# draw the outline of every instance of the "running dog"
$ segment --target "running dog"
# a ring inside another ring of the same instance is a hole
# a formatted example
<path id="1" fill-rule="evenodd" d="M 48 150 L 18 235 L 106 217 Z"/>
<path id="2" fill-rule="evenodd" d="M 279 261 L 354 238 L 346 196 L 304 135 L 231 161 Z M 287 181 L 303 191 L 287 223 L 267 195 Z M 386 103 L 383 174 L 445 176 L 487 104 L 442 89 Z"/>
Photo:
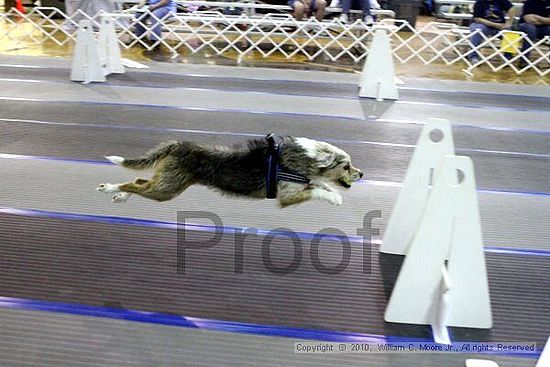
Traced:
<path id="1" fill-rule="evenodd" d="M 154 167 L 154 173 L 151 179 L 138 178 L 133 182 L 119 184 L 101 183 L 96 190 L 107 193 L 114 193 L 113 202 L 117 203 L 127 201 L 133 193 L 160 202 L 173 199 L 193 184 L 201 184 L 226 194 L 254 198 L 266 198 L 266 155 L 268 151 L 268 142 L 264 139 L 251 139 L 247 144 L 231 146 L 208 146 L 186 141 L 170 141 L 162 144 L 141 158 L 129 159 L 117 156 L 106 156 L 108 160 L 123 167 L 136 170 L 141 170 Z M 351 164 L 351 158 L 346 152 L 328 143 L 305 138 L 284 137 L 283 147 L 278 164 L 281 169 L 309 179 L 309 184 L 279 181 L 277 185 L 277 198 L 281 208 L 311 200 L 322 200 L 334 205 L 342 205 L 342 198 L 335 186 L 349 187 L 363 176 L 362 172 Z"/>

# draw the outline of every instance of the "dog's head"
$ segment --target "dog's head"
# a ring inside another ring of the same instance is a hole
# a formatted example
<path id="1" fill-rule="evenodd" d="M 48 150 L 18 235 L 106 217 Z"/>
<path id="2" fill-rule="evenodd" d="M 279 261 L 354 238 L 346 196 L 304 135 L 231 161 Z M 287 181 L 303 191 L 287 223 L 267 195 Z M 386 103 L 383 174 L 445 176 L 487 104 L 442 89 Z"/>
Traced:
<path id="1" fill-rule="evenodd" d="M 323 180 L 331 181 L 348 189 L 353 182 L 357 181 L 363 176 L 363 172 L 352 165 L 351 158 L 348 153 L 337 147 L 325 142 L 317 141 L 305 138 L 297 138 L 296 141 L 305 151 L 307 156 L 313 160 L 313 165 L 314 175 Z"/>

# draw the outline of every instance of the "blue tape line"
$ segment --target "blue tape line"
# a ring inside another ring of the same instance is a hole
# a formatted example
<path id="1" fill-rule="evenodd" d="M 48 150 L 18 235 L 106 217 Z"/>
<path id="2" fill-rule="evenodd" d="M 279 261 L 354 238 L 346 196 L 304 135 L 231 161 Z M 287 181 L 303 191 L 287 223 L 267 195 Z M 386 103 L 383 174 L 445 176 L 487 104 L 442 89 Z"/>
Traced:
<path id="1" fill-rule="evenodd" d="M 550 134 L 550 130 L 529 129 L 519 128 L 512 128 L 492 126 L 483 126 L 460 123 L 452 123 L 452 128 L 461 128 L 476 129 L 498 131 L 504 132 L 521 133 L 525 133 L 539 135 L 546 135 Z M 425 121 L 409 120 L 385 118 L 381 117 L 375 119 L 374 122 L 387 123 L 391 123 L 413 125 L 425 125 Z"/>
<path id="2" fill-rule="evenodd" d="M 67 213 L 58 212 L 36 209 L 27 209 L 4 207 L 0 207 L 0 213 L 14 215 L 33 217 L 41 217 L 65 220 L 85 221 L 106 224 L 129 225 L 168 229 L 186 229 L 211 233 L 220 231 L 226 235 L 233 235 L 237 233 L 243 233 L 247 228 L 228 226 L 219 227 L 192 223 L 182 223 L 125 217 Z M 269 235 L 276 236 L 297 236 L 300 240 L 309 241 L 318 238 L 325 240 L 340 242 L 348 242 L 355 245 L 361 245 L 365 244 L 364 238 L 360 236 L 327 234 L 319 234 L 307 232 L 292 232 L 276 230 L 256 229 L 256 234 L 263 236 Z M 485 252 L 489 253 L 513 255 L 543 257 L 550 257 L 550 250 L 517 248 L 500 246 L 485 246 Z"/>
<path id="3" fill-rule="evenodd" d="M 539 110 L 523 107 L 506 107 L 490 106 L 472 105 L 457 103 L 447 103 L 433 102 L 411 101 L 407 101 L 400 100 L 395 102 L 397 104 L 422 105 L 425 106 L 453 107 L 473 109 L 482 109 L 498 111 L 515 112 L 534 112 L 543 114 L 550 114 L 550 110 Z"/>
<path id="4" fill-rule="evenodd" d="M 303 339 L 339 342 L 371 342 L 376 343 L 417 341 L 418 342 L 432 342 L 432 340 L 423 338 L 410 338 L 398 336 L 387 336 L 371 334 L 317 330 L 297 328 L 226 321 L 157 313 L 95 306 L 23 299 L 4 297 L 0 297 L 0 308 L 48 312 L 113 319 L 171 326 L 247 334 Z"/>
<path id="5" fill-rule="evenodd" d="M 523 99 L 535 99 L 540 100 L 540 103 L 546 103 L 550 100 L 550 96 L 533 95 L 519 94 L 513 94 L 505 93 L 499 94 L 497 93 L 485 92 L 470 90 L 449 90 L 426 88 L 412 87 L 408 87 L 398 86 L 398 89 L 403 90 L 421 91 L 439 93 L 455 94 L 478 95 L 494 96 L 499 97 L 509 97 Z"/>
<path id="6" fill-rule="evenodd" d="M 157 324 L 195 328 L 196 326 L 193 322 L 182 316 L 177 316 L 130 310 L 117 309 L 113 308 L 84 305 L 69 304 L 45 301 L 41 301 L 3 297 L 0 297 L 0 308 L 40 311 L 86 316 L 132 321 Z"/>
<path id="7" fill-rule="evenodd" d="M 383 344 L 412 342 L 433 344 L 432 339 L 413 337 L 382 335 L 297 328 L 271 325 L 266 325 L 218 320 L 142 311 L 76 304 L 5 297 L 0 297 L 0 308 L 18 310 L 47 312 L 127 321 L 204 330 L 219 332 L 224 332 L 275 337 L 333 342 L 343 342 L 352 343 L 357 342 Z M 539 348 L 537 354 L 488 353 L 494 355 L 503 355 L 537 359 L 543 351 Z"/>

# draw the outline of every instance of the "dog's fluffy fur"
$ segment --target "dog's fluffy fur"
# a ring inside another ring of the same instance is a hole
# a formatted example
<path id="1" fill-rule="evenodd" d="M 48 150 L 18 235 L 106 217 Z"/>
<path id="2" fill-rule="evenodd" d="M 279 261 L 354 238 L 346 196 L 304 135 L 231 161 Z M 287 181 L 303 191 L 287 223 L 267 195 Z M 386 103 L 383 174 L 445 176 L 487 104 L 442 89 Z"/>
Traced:
<path id="1" fill-rule="evenodd" d="M 249 140 L 247 145 L 233 146 L 208 146 L 185 141 L 172 141 L 164 143 L 140 158 L 128 159 L 117 156 L 105 157 L 114 163 L 130 169 L 141 170 L 154 167 L 154 173 L 151 179 L 138 178 L 133 182 L 118 184 L 101 184 L 96 190 L 108 193 L 114 193 L 113 202 L 125 202 L 133 193 L 158 201 L 166 201 L 172 199 L 194 184 L 201 184 L 228 194 L 256 198 L 266 198 L 266 187 L 265 183 L 267 142 L 263 139 Z M 342 196 L 335 190 L 334 185 L 349 188 L 353 182 L 358 180 L 364 175 L 360 170 L 352 166 L 349 154 L 330 144 L 305 138 L 297 138 L 285 137 L 283 150 L 279 163 L 282 168 L 310 179 L 311 183 L 307 185 L 280 181 L 278 185 L 278 201 L 282 207 L 314 199 L 324 200 L 334 205 L 342 205 Z"/>

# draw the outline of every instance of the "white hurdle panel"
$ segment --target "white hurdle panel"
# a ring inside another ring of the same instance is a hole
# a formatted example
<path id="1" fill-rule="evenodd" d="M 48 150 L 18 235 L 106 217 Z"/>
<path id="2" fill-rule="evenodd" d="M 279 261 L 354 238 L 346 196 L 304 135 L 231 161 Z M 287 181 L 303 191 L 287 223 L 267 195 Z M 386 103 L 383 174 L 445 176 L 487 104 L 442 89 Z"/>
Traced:
<path id="1" fill-rule="evenodd" d="M 393 213 L 380 251 L 406 255 L 385 313 L 385 320 L 389 322 L 430 325 L 436 342 L 450 344 L 447 326 L 488 329 L 492 327 L 492 317 L 474 169 L 471 159 L 454 155 L 454 146 L 449 123 L 443 120 L 431 122 L 424 127 Z M 429 138 L 437 130 L 443 133 L 438 139 Z"/>
<path id="2" fill-rule="evenodd" d="M 120 47 L 118 43 L 114 22 L 108 14 L 103 14 L 100 25 L 100 31 L 97 41 L 94 34 L 92 22 L 86 19 L 80 21 L 73 56 L 70 80 L 83 82 L 85 84 L 93 82 L 106 82 L 106 76 L 114 73 L 121 74 L 126 71 L 122 63 Z"/>

